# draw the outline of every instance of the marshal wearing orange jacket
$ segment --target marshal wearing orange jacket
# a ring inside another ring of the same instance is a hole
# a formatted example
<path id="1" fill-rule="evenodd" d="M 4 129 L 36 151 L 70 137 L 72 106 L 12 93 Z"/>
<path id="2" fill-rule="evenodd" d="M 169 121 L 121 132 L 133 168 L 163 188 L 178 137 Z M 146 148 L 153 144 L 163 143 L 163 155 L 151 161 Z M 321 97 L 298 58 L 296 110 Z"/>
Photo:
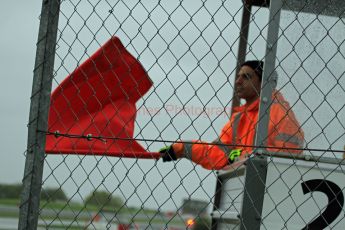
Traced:
<path id="1" fill-rule="evenodd" d="M 263 61 L 248 61 L 242 64 L 235 82 L 236 88 L 236 95 L 246 101 L 244 105 L 234 108 L 233 113 L 230 119 L 225 125 L 220 133 L 219 138 L 210 144 L 197 140 L 190 142 L 179 142 L 163 148 L 160 151 L 164 162 L 174 160 L 181 158 L 187 158 L 207 169 L 220 169 L 231 163 L 236 159 L 242 158 L 252 153 L 254 143 L 256 126 L 258 120 L 259 104 L 259 100 L 263 68 Z M 280 92 L 274 91 L 272 95 L 272 102 L 270 112 L 268 135 L 266 142 L 269 152 L 286 152 L 298 154 L 302 152 L 304 141 L 304 134 L 294 114 L 289 105 Z"/>

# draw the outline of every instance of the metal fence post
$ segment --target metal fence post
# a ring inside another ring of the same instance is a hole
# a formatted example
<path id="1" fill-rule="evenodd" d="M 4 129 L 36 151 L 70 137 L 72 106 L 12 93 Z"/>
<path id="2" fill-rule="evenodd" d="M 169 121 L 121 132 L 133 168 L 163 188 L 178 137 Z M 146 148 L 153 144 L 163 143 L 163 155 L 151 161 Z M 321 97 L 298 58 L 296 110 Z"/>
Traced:
<path id="1" fill-rule="evenodd" d="M 34 73 L 32 90 L 30 111 L 28 129 L 28 137 L 25 168 L 23 179 L 23 188 L 20 207 L 18 229 L 37 229 L 39 213 L 40 196 L 42 181 L 43 168 L 45 153 L 45 133 L 40 131 L 47 129 L 47 123 L 53 75 L 55 51 L 59 16 L 60 0 L 43 0 L 38 38 Z"/>
<path id="2" fill-rule="evenodd" d="M 273 90 L 276 86 L 277 81 L 276 77 L 274 73 L 275 67 L 275 62 L 277 50 L 277 46 L 279 34 L 279 28 L 281 8 L 283 7 L 282 0 L 277 0 L 275 1 L 271 1 L 269 10 L 270 8 L 269 25 L 267 35 L 266 50 L 265 61 L 262 79 L 262 86 L 260 95 L 259 116 L 256 135 L 255 140 L 255 146 L 265 146 L 268 134 L 268 128 L 270 112 L 270 107 L 272 100 L 272 94 Z"/>
<path id="3" fill-rule="evenodd" d="M 248 43 L 248 36 L 250 24 L 250 19 L 252 7 L 252 5 L 245 2 L 243 4 L 243 8 L 241 26 L 240 34 L 239 39 L 239 46 L 237 56 L 237 60 L 236 73 L 234 83 L 236 80 L 237 76 L 240 69 L 240 65 L 245 62 Z M 231 108 L 233 108 L 240 105 L 240 100 L 239 98 L 235 96 L 236 87 L 235 83 L 234 85 L 235 89 L 234 90 L 232 98 L 233 98 Z"/>
<path id="4" fill-rule="evenodd" d="M 269 8 L 270 9 L 269 22 L 269 26 L 267 36 L 265 63 L 263 72 L 262 87 L 260 95 L 259 117 L 254 146 L 265 146 L 268 134 L 268 128 L 270 112 L 270 107 L 272 99 L 271 96 L 276 84 L 276 80 L 273 75 L 275 67 L 275 63 L 279 31 L 280 15 L 282 4 L 281 0 L 271 1 Z M 243 198 L 241 218 L 241 229 L 260 229 L 262 209 L 264 197 L 267 168 L 266 157 L 261 156 L 258 158 L 249 159 L 247 169 L 245 183 L 245 189 Z M 260 148 L 253 151 L 259 151 L 263 152 L 267 150 Z"/>
<path id="5" fill-rule="evenodd" d="M 260 229 L 262 209 L 265 191 L 265 186 L 267 171 L 267 162 L 265 157 L 260 157 L 249 158 L 247 162 L 246 173 L 246 177 L 244 187 L 242 207 L 241 215 L 240 217 L 241 221 L 241 225 L 240 229 L 248 229 L 252 230 L 256 229 Z"/>

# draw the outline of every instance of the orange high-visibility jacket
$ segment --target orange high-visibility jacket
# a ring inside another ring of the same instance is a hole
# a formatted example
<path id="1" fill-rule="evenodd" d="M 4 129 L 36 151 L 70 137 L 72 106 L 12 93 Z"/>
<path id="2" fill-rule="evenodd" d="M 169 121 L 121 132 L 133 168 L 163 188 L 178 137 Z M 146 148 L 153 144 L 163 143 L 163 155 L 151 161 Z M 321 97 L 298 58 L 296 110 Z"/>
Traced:
<path id="1" fill-rule="evenodd" d="M 255 137 L 255 132 L 257 121 L 258 121 L 259 99 L 248 106 L 246 105 L 234 108 L 234 111 L 230 119 L 223 128 L 218 139 L 211 144 L 200 143 L 202 141 L 193 141 L 192 144 L 184 144 L 184 153 L 187 158 L 207 169 L 220 169 L 229 164 L 228 155 L 232 149 L 242 149 L 241 157 L 252 153 Z M 268 131 L 268 137 L 266 141 L 266 145 L 273 148 L 266 148 L 270 152 L 276 152 L 301 153 L 304 143 L 304 134 L 295 116 L 288 103 L 279 92 L 275 91 L 272 97 L 272 102 L 270 110 L 270 115 Z M 235 145 L 233 146 L 226 146 L 222 144 Z"/>

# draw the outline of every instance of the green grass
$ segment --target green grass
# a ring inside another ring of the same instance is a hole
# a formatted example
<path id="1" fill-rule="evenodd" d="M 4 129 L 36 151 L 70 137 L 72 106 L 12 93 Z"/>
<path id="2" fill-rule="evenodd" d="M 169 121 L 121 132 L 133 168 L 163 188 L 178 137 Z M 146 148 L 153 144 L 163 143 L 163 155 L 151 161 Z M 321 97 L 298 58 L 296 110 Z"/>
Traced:
<path id="1" fill-rule="evenodd" d="M 85 210 L 85 208 L 87 208 L 88 211 L 99 211 L 99 207 L 98 207 L 94 205 L 89 205 L 86 207 L 82 204 L 77 202 L 70 202 L 66 203 L 65 201 L 51 201 L 41 200 L 40 203 L 40 208 L 52 209 L 57 210 L 63 210 L 61 209 L 68 210 L 72 210 L 76 211 L 81 210 Z M 0 205 L 4 205 L 15 206 L 19 207 L 20 203 L 20 200 L 18 199 L 0 199 Z"/>
<path id="2" fill-rule="evenodd" d="M 94 205 L 90 204 L 89 203 L 86 207 L 84 204 L 76 202 L 70 202 L 66 203 L 65 201 L 51 201 L 41 200 L 40 204 L 40 208 L 42 209 L 65 210 L 76 211 L 80 211 L 99 212 L 101 208 L 102 208 L 103 211 L 108 212 L 116 213 L 117 212 L 120 214 L 133 214 L 131 215 L 140 214 L 155 214 L 156 212 L 155 210 L 145 209 L 140 209 L 132 207 L 123 207 L 119 210 L 113 207 L 101 207 Z M 2 205 L 15 206 L 19 208 L 20 203 L 20 199 L 0 199 L 0 205 Z M 4 215 L 4 213 L 0 213 L 0 217 Z M 8 214 L 6 215 L 13 216 L 9 214 Z"/>
<path id="3" fill-rule="evenodd" d="M 61 210 L 70 211 L 81 212 L 79 211 L 99 212 L 101 207 L 88 204 L 86 207 L 84 204 L 75 202 L 70 202 L 67 204 L 63 201 L 49 201 L 41 200 L 40 205 L 41 209 L 51 209 L 59 211 Z M 133 207 L 123 207 L 118 211 L 113 207 L 103 207 L 103 211 L 114 213 L 118 212 L 120 214 L 127 214 L 134 217 L 132 221 L 146 223 L 147 219 L 138 218 L 136 215 L 144 214 L 149 215 L 156 214 L 156 211 L 151 209 L 140 209 Z M 0 212 L 0 217 L 7 217 L 18 218 L 19 214 L 19 210 L 20 200 L 18 199 L 0 199 L 0 205 L 14 206 L 19 208 L 17 212 Z M 163 223 L 160 217 L 156 217 L 151 220 L 151 223 Z M 183 222 L 177 218 L 173 218 L 169 223 L 176 224 L 180 224 Z M 47 219 L 54 219 L 50 216 L 41 216 L 40 218 Z M 71 216 L 70 218 L 66 217 L 65 220 L 70 220 L 75 218 Z M 60 226 L 52 226 L 55 228 L 64 228 Z M 76 230 L 81 228 L 75 227 Z"/>
<path id="4" fill-rule="evenodd" d="M 8 205 L 15 206 L 19 206 L 20 202 L 19 199 L 0 199 L 0 205 Z"/>
<path id="5" fill-rule="evenodd" d="M 81 203 L 77 202 L 71 202 L 71 201 L 67 203 L 64 201 L 53 201 L 41 200 L 40 203 L 40 209 L 69 210 L 78 211 L 83 210 L 98 212 L 102 208 L 103 211 L 112 212 L 118 212 L 122 214 L 126 214 L 129 213 L 133 214 L 137 213 L 142 214 L 155 214 L 156 212 L 155 210 L 149 209 L 140 209 L 132 207 L 123 207 L 119 210 L 113 207 L 107 207 L 109 206 L 101 207 L 90 204 L 85 205 Z M 0 205 L 4 205 L 15 206 L 19 207 L 20 203 L 20 199 L 0 199 Z"/>
<path id="6" fill-rule="evenodd" d="M 60 210 L 80 210 L 85 209 L 84 205 L 80 203 L 76 202 L 70 202 L 66 203 L 65 201 L 48 201 L 42 200 L 40 203 L 40 207 L 42 208 Z M 87 210 L 94 211 L 95 207 L 91 207 L 93 208 Z"/>
<path id="7" fill-rule="evenodd" d="M 48 225 L 50 226 L 42 225 L 38 225 L 38 227 L 44 228 L 49 229 L 47 228 L 51 229 L 49 228 L 56 229 L 66 229 L 66 226 L 62 225 L 55 224 L 53 225 Z M 85 227 L 71 226 L 69 226 L 68 229 L 71 230 L 80 230 L 85 229 Z"/>

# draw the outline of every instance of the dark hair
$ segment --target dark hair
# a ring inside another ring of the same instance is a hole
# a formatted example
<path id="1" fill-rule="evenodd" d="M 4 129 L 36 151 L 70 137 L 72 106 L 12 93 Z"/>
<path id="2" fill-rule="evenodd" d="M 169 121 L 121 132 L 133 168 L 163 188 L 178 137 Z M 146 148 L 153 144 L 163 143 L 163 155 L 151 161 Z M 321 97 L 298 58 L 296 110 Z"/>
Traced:
<path id="1" fill-rule="evenodd" d="M 260 81 L 262 80 L 262 76 L 264 63 L 263 61 L 255 60 L 249 60 L 251 61 L 246 61 L 243 63 L 242 63 L 241 67 L 246 66 L 248 66 L 254 70 L 260 79 Z"/>

